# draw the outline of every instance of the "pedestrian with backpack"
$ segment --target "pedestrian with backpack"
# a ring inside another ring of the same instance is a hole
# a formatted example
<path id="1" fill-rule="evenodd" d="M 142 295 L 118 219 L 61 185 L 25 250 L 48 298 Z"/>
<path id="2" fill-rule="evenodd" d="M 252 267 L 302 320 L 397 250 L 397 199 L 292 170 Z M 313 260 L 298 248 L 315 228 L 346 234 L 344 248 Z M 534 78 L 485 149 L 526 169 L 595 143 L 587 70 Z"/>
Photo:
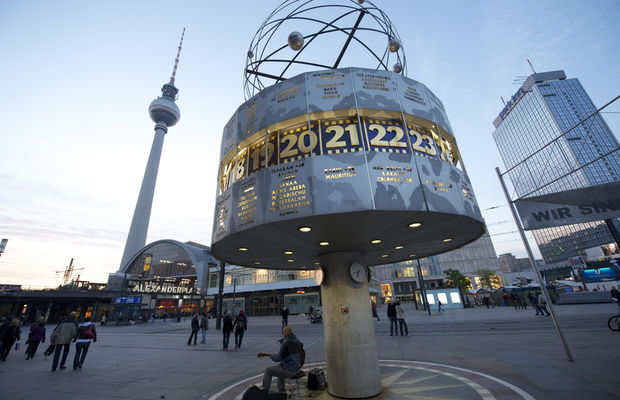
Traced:
<path id="1" fill-rule="evenodd" d="M 73 341 L 76 343 L 76 352 L 74 357 L 73 366 L 73 370 L 81 369 L 90 346 L 91 341 L 96 342 L 97 340 L 97 335 L 96 331 L 95 324 L 91 322 L 91 318 L 87 317 L 82 325 L 80 325 L 75 336 Z"/>
<path id="2" fill-rule="evenodd" d="M 71 312 L 69 316 L 61 322 L 59 326 L 54 330 L 53 335 L 55 335 L 54 344 L 55 344 L 54 355 L 52 366 L 52 372 L 55 372 L 60 360 L 60 369 L 66 369 L 65 363 L 70 349 L 70 344 L 73 338 L 75 337 L 77 330 L 75 319 L 76 312 Z M 61 357 L 61 352 L 62 354 L 62 360 Z"/>
<path id="3" fill-rule="evenodd" d="M 247 330 L 247 322 L 243 311 L 240 311 L 234 322 L 235 329 L 234 333 L 235 337 L 235 349 L 239 349 L 241 345 L 243 338 L 245 330 Z"/>

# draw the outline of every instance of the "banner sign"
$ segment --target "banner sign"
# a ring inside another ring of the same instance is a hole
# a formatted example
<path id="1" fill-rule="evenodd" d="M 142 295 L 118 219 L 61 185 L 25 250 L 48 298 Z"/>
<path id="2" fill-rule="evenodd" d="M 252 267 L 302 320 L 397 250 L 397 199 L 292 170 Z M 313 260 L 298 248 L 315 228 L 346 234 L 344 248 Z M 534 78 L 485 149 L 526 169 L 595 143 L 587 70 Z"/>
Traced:
<path id="1" fill-rule="evenodd" d="M 620 181 L 605 184 L 555 193 L 518 200 L 514 201 L 525 230 L 531 230 L 587 222 L 609 219 L 620 217 Z"/>

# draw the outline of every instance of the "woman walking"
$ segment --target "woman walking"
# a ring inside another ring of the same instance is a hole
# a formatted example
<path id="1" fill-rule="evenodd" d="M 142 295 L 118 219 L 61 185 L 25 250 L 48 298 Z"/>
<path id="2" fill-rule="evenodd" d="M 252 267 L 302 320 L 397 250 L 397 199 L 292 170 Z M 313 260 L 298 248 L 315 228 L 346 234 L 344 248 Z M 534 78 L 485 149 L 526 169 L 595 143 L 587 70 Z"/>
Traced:
<path id="1" fill-rule="evenodd" d="M 45 342 L 46 331 L 45 324 L 45 319 L 41 316 L 34 325 L 31 326 L 30 331 L 28 338 L 28 346 L 26 352 L 26 360 L 33 359 L 38 347 L 41 342 Z"/>

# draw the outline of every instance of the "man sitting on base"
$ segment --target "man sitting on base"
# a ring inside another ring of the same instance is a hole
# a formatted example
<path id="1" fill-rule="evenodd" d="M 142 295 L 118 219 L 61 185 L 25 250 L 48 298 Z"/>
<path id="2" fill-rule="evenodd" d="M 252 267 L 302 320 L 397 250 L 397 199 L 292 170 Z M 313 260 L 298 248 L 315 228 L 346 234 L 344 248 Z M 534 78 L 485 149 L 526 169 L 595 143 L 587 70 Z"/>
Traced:
<path id="1" fill-rule="evenodd" d="M 285 378 L 292 378 L 298 373 L 303 363 L 302 359 L 303 345 L 293 333 L 291 327 L 287 325 L 283 330 L 283 340 L 282 338 L 279 354 L 259 353 L 259 357 L 269 356 L 274 361 L 279 363 L 278 365 L 267 367 L 263 377 L 263 390 L 268 392 L 271 384 L 272 376 L 278 377 L 278 389 L 281 393 L 285 392 Z"/>

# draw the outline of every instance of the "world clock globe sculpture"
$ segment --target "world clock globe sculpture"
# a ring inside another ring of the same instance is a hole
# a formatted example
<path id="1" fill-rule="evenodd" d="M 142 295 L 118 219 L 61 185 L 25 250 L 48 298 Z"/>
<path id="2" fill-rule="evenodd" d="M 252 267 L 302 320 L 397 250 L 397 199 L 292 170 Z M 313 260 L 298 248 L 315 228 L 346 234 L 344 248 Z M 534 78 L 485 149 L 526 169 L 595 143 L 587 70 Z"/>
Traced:
<path id="1" fill-rule="evenodd" d="M 287 0 L 278 6 L 259 28 L 248 49 L 244 75 L 245 101 L 233 114 L 223 131 L 211 249 L 215 256 L 231 264 L 249 267 L 288 270 L 315 270 L 315 279 L 321 287 L 329 394 L 342 398 L 370 398 L 383 392 L 369 298 L 370 266 L 399 262 L 447 252 L 473 242 L 485 232 L 483 221 L 442 102 L 426 85 L 406 77 L 407 64 L 401 39 L 387 16 L 370 1 L 311 1 Z"/>

